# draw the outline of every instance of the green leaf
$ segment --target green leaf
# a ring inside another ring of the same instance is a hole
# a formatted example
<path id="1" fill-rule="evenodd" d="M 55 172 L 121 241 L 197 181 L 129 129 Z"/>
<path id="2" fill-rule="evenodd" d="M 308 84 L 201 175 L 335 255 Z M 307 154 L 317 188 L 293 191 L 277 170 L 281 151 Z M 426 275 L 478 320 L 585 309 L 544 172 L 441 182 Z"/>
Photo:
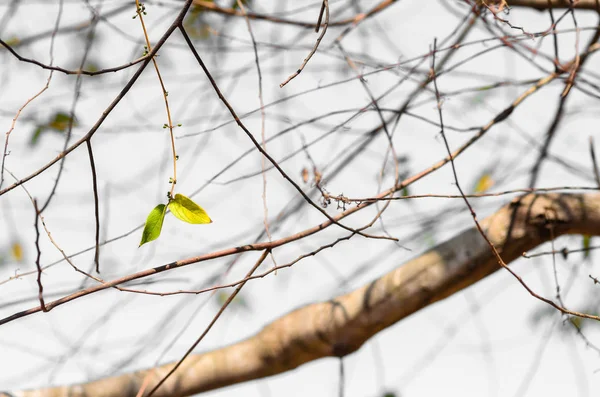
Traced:
<path id="1" fill-rule="evenodd" d="M 573 316 L 569 318 L 569 320 L 576 328 L 580 330 L 582 328 L 583 322 L 581 317 Z"/>
<path id="2" fill-rule="evenodd" d="M 52 129 L 56 131 L 62 132 L 66 131 L 71 122 L 74 127 L 76 124 L 75 120 L 71 118 L 68 114 L 59 112 L 54 115 L 53 119 L 49 122 L 47 126 Z"/>
<path id="3" fill-rule="evenodd" d="M 194 6 L 188 13 L 184 21 L 184 26 L 186 30 L 193 39 L 207 39 L 210 35 L 210 25 L 205 21 L 205 17 L 204 12 L 206 8 L 198 6 Z"/>
<path id="4" fill-rule="evenodd" d="M 473 192 L 477 194 L 486 192 L 488 190 L 495 184 L 495 182 L 489 172 L 484 172 L 484 173 L 480 175 L 479 179 L 477 180 L 473 189 Z"/>
<path id="5" fill-rule="evenodd" d="M 244 298 L 239 294 L 230 302 L 230 308 L 238 308 L 244 310 L 250 310 L 250 307 Z M 216 294 L 215 298 L 219 306 L 223 306 L 230 297 L 230 292 L 221 291 Z"/>
<path id="6" fill-rule="evenodd" d="M 85 63 L 84 70 L 91 72 L 96 72 L 100 70 L 100 67 L 98 63 L 91 61 L 89 61 Z"/>
<path id="7" fill-rule="evenodd" d="M 45 129 L 45 127 L 43 126 L 37 126 L 33 133 L 29 143 L 32 147 L 36 145 L 39 141 L 39 139 L 42 133 Z"/>
<path id="8" fill-rule="evenodd" d="M 193 224 L 205 224 L 212 223 L 212 221 L 204 209 L 187 197 L 177 193 L 174 198 L 169 202 L 168 206 L 175 217 L 185 222 Z"/>
<path id="9" fill-rule="evenodd" d="M 163 223 L 164 218 L 166 213 L 166 206 L 163 204 L 159 204 L 151 211 L 147 218 L 143 232 L 141 241 L 139 247 L 146 243 L 157 239 L 160 235 Z"/>
<path id="10" fill-rule="evenodd" d="M 13 36 L 6 40 L 5 39 L 5 43 L 10 46 L 13 47 L 20 45 L 21 41 L 17 36 Z"/>
<path id="11" fill-rule="evenodd" d="M 72 119 L 67 113 L 61 112 L 57 112 L 53 115 L 52 115 L 48 122 L 44 124 L 39 124 L 34 131 L 29 142 L 30 146 L 36 146 L 39 142 L 41 136 L 48 130 L 63 133 L 68 130 L 70 123 L 72 127 L 73 126 L 77 126 L 77 122 L 76 119 Z"/>
<path id="12" fill-rule="evenodd" d="M 584 235 L 583 238 L 583 247 L 584 251 L 583 252 L 584 258 L 588 258 L 590 254 L 589 248 L 590 249 L 591 236 L 589 235 Z"/>

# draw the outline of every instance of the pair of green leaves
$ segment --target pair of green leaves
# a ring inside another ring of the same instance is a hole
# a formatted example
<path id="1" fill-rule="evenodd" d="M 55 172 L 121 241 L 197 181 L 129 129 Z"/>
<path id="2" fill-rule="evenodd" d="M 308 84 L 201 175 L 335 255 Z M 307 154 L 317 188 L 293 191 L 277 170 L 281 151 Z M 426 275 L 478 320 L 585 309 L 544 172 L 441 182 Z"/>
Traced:
<path id="1" fill-rule="evenodd" d="M 73 127 L 77 126 L 77 121 L 73 118 L 66 112 L 57 112 L 51 116 L 47 123 L 37 125 L 31 137 L 30 142 L 30 146 L 34 146 L 37 145 L 42 134 L 48 130 L 63 133 L 67 131 L 70 125 Z"/>
<path id="2" fill-rule="evenodd" d="M 167 205 L 163 204 L 157 205 L 150 213 L 147 218 L 143 232 L 141 241 L 139 246 L 151 241 L 156 240 L 160 235 L 167 208 L 170 209 L 174 216 L 185 222 L 193 224 L 207 224 L 212 222 L 205 210 L 186 196 L 177 193 L 174 198 L 170 199 Z"/>

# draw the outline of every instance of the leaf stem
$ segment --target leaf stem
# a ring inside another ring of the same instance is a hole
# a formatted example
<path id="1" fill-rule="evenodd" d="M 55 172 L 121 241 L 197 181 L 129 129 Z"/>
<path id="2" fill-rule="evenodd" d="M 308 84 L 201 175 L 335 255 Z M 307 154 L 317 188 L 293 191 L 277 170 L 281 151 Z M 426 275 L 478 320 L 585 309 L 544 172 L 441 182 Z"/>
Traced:
<path id="1" fill-rule="evenodd" d="M 156 71 L 157 76 L 159 80 L 165 104 L 168 122 L 172 152 L 173 162 L 173 176 L 170 181 L 171 183 L 171 188 L 169 194 L 169 198 L 173 197 L 175 186 L 177 182 L 177 157 L 174 139 L 173 126 L 170 110 L 168 99 L 168 91 L 167 91 L 155 58 L 153 56 L 152 61 Z M 139 18 L 143 31 L 147 49 L 147 53 L 151 53 L 152 49 L 143 17 L 145 8 L 140 2 L 139 0 L 136 0 L 136 13 Z"/>

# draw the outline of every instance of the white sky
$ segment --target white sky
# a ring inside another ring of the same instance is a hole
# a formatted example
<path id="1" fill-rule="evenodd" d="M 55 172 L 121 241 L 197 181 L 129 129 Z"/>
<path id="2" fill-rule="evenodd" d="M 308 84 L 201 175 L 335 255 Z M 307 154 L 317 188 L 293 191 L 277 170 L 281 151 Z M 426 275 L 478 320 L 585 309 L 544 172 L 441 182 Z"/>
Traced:
<path id="1" fill-rule="evenodd" d="M 600 360 L 556 313 L 533 326 L 532 317 L 546 308 L 527 294 L 506 272 L 499 272 L 472 287 L 422 311 L 380 333 L 356 353 L 345 358 L 346 396 L 377 396 L 390 389 L 403 396 L 501 396 L 596 395 L 600 389 Z M 253 145 L 234 123 L 198 135 L 231 119 L 176 32 L 158 56 L 172 110 L 179 154 L 177 191 L 190 196 L 206 209 L 215 223 L 206 226 L 186 225 L 167 215 L 160 239 L 138 249 L 142 229 L 101 248 L 101 278 L 108 280 L 180 259 L 252 242 L 263 227 L 262 176 L 234 180 L 261 170 L 260 158 L 255 151 L 196 194 L 213 176 Z M 209 295 L 158 297 L 109 290 L 0 326 L 0 391 L 85 381 L 179 359 L 219 309 L 218 299 Z M 232 306 L 196 350 L 204 351 L 248 337 L 276 318 L 297 307 L 349 292 L 473 224 L 459 200 L 422 199 L 392 203 L 384 218 L 389 232 L 402 240 L 402 248 L 384 240 L 352 239 L 269 277 L 251 282 L 242 291 L 244 306 Z M 164 105 L 154 70 L 150 66 L 92 139 L 99 181 L 101 241 L 124 235 L 142 225 L 150 209 L 165 200 L 172 171 Z M 493 192 L 527 187 L 528 173 L 538 153 L 533 142 L 542 142 L 564 85 L 557 84 L 534 95 L 455 163 L 462 186 L 469 191 L 482 173 L 491 173 L 496 183 Z M 364 73 L 427 53 L 435 37 L 443 41 L 461 21 L 440 2 L 401 2 L 360 26 L 342 42 Z M 302 74 L 281 90 L 278 85 L 299 66 L 317 38 L 315 32 L 253 21 L 252 28 L 259 44 L 265 103 L 354 76 L 332 43 L 341 30 L 330 27 L 319 49 Z M 243 18 L 224 24 L 220 17 L 210 16 L 210 27 L 224 35 L 198 41 L 196 47 L 239 115 L 258 108 L 257 77 L 249 35 Z M 68 156 L 58 190 L 44 217 L 53 237 L 66 253 L 73 254 L 94 245 L 93 195 L 85 144 Z M 593 186 L 588 137 L 598 138 L 598 101 L 574 89 L 551 153 L 572 166 L 572 170 L 547 160 L 537 186 Z M 6 168 L 22 179 L 62 151 L 64 137 L 48 132 L 34 149 L 28 145 L 32 131 L 57 111 L 71 108 L 76 77 L 55 73 L 49 90 L 25 109 L 11 135 Z M 6 256 L 0 268 L 0 281 L 35 268 L 34 210 L 23 189 L 18 188 L 0 197 L 0 251 Z M 355 80 L 304 94 L 266 109 L 266 137 L 271 137 L 290 126 L 333 112 L 364 107 L 371 101 L 359 82 Z M 276 377 L 215 391 L 212 395 L 278 396 L 329 396 L 338 393 L 338 359 L 323 359 Z M 444 93 L 510 79 L 518 81 L 543 77 L 543 72 L 506 49 L 496 49 L 465 64 L 437 82 Z M 88 59 L 106 68 L 134 60 L 143 52 L 141 29 L 132 9 L 97 25 L 99 40 L 92 48 Z M 49 72 L 23 63 L 0 49 L 0 131 L 7 131 L 17 110 L 44 85 Z M 444 106 L 446 125 L 464 128 L 486 124 L 530 85 L 446 96 Z M 398 154 L 409 157 L 401 172 L 418 173 L 446 155 L 438 128 L 406 115 L 393 135 Z M 369 198 L 377 193 L 377 179 L 388 143 L 382 134 L 359 159 L 325 185 L 332 194 Z M 81 97 L 74 108 L 78 121 L 72 142 L 85 134 L 132 75 L 135 67 L 118 73 L 83 79 Z M 324 216 L 306 206 L 282 223 L 274 217 L 299 195 L 273 169 L 267 173 L 267 201 L 275 239 L 321 223 Z M 557 259 L 558 273 L 568 306 L 578 309 L 598 307 L 588 274 L 600 274 L 593 252 L 587 261 L 578 255 Z M 367 113 L 308 150 L 325 176 L 363 133 L 379 123 L 376 112 Z M 53 28 L 59 2 L 25 2 L 0 29 L 0 39 L 21 38 Z M 227 258 L 160 274 L 139 288 L 160 291 L 198 288 L 223 271 Z M 269 153 L 279 160 L 327 132 L 355 112 L 341 112 L 297 128 L 268 145 Z M 37 305 L 37 285 L 34 275 L 0 284 L 0 318 Z M 91 284 L 63 262 L 43 273 L 44 290 L 48 301 Z M 552 262 L 549 256 L 514 262 L 514 267 L 536 291 L 554 298 Z M 320 234 L 275 251 L 276 262 L 282 265 L 343 235 L 342 229 L 332 227 Z M 171 23 L 180 1 L 148 2 L 146 20 L 153 44 Z M 53 64 L 74 69 L 81 60 L 83 41 L 75 33 L 56 37 Z M 410 187 L 410 194 L 457 194 L 449 166 Z M 259 1 L 256 12 L 303 10 L 288 17 L 315 22 L 320 4 Z M 502 17 L 532 33 L 549 28 L 549 14 L 517 9 Z M 457 52 L 450 65 L 499 43 L 476 41 L 492 36 L 479 24 L 465 41 L 476 43 Z M 370 89 L 378 95 L 397 83 L 411 65 L 366 77 Z M 42 203 L 55 182 L 57 165 L 25 185 Z M 314 190 L 301 182 L 301 169 L 311 165 L 303 151 L 280 165 L 308 192 Z M 84 2 L 65 1 L 61 27 L 90 17 Z M 49 64 L 49 38 L 16 49 L 23 55 Z M 420 96 L 411 112 L 437 122 L 437 113 L 431 91 Z M 508 201 L 509 197 L 472 200 L 480 219 Z M 243 255 L 224 280 L 239 280 L 259 255 L 254 253 Z M 381 108 L 397 108 L 415 85 L 408 82 L 380 103 Z M 40 241 L 43 266 L 62 258 L 43 232 Z M 575 34 L 559 35 L 562 62 L 573 56 Z M 339 0 L 330 6 L 333 21 L 356 14 Z M 552 56 L 552 38 L 525 40 L 528 45 Z M 243 119 L 256 138 L 260 138 L 260 112 Z M 590 12 L 576 14 L 579 28 L 595 27 L 596 16 Z M 449 143 L 455 149 L 472 135 L 464 132 L 447 132 Z M 25 259 L 19 264 L 7 254 L 15 241 L 23 246 Z M 347 225 L 362 225 L 376 213 L 374 208 L 347 220 Z M 92 269 L 93 253 L 85 253 L 73 261 L 84 270 Z M 581 237 L 558 239 L 556 247 L 581 248 Z M 590 82 L 598 81 L 596 55 L 586 65 Z M 584 331 L 592 342 L 598 341 L 598 327 L 591 323 Z M 122 5 L 120 1 L 103 1 L 101 13 Z M 569 30 L 574 25 L 567 15 L 558 27 Z M 579 46 L 583 49 L 591 33 L 583 29 Z M 359 1 L 360 9 L 369 10 L 377 2 Z M 0 21 L 12 2 L 1 2 Z M 549 72 L 549 62 L 535 58 Z M 430 216 L 437 224 L 422 225 Z M 452 2 L 452 10 L 466 11 Z M 333 203 L 327 213 L 338 213 Z M 371 232 L 382 234 L 380 224 Z"/>

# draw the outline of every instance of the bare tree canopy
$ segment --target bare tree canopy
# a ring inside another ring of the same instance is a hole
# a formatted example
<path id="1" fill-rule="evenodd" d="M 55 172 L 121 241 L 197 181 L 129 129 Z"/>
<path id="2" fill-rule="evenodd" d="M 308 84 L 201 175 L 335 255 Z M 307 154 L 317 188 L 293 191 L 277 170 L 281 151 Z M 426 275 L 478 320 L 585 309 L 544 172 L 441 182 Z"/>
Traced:
<path id="1" fill-rule="evenodd" d="M 327 0 L 308 3 L 251 0 L 83 1 L 56 0 L 41 3 L 12 0 L 0 5 L 0 122 L 5 130 L 0 175 L 0 348 L 3 357 L 0 396 L 187 396 L 210 391 L 249 395 L 369 395 L 385 397 L 451 392 L 463 396 L 552 394 L 577 389 L 580 396 L 598 393 L 600 275 L 594 243 L 600 234 L 600 177 L 596 155 L 600 91 L 600 0 L 449 1 Z M 544 360 L 563 348 L 568 359 Z M 446 353 L 452 356 L 450 367 L 435 362 Z M 459 358 L 443 351 L 457 345 Z M 456 342 L 459 333 L 476 335 Z M 509 327 L 523 333 L 508 335 Z"/>

